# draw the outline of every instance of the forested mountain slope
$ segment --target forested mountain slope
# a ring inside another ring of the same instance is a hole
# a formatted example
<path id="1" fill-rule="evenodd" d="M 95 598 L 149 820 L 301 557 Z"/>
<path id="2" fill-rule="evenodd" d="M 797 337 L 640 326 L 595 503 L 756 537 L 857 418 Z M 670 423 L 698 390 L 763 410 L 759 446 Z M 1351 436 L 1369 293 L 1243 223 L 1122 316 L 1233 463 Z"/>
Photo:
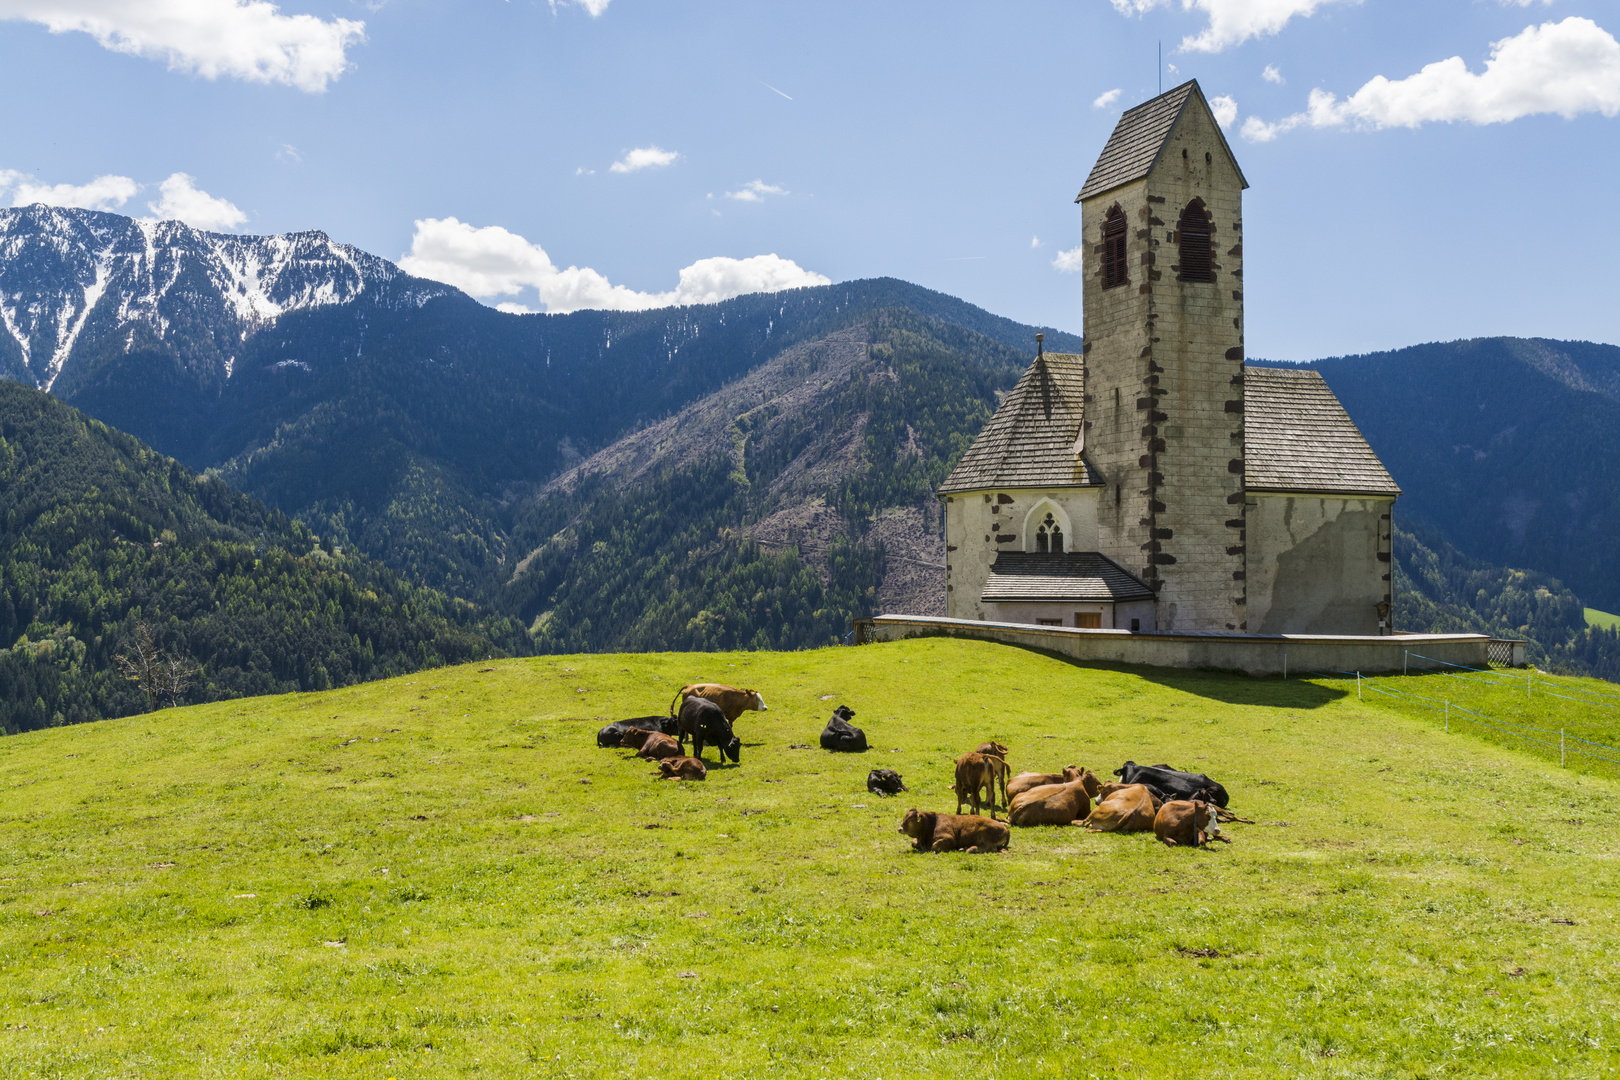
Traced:
<path id="1" fill-rule="evenodd" d="M 993 412 L 999 395 L 1020 375 L 1029 358 L 982 335 L 904 311 L 883 311 L 828 335 L 793 346 L 746 376 L 670 418 L 624 438 L 562 475 L 516 517 L 512 539 L 521 556 L 497 603 L 532 623 L 542 650 L 781 648 L 826 644 L 847 634 L 850 618 L 878 610 L 943 613 L 944 554 L 934 489 Z"/>
<path id="2" fill-rule="evenodd" d="M 428 666 L 528 649 L 517 624 L 411 584 L 363 557 L 321 550 L 306 528 L 216 480 L 204 477 L 40 392 L 15 383 L 0 382 L 0 731 L 9 732 L 141 711 L 146 705 L 141 691 L 118 672 L 114 657 L 131 646 L 144 623 L 160 646 L 196 670 L 183 700 L 194 701 L 340 685 Z"/>

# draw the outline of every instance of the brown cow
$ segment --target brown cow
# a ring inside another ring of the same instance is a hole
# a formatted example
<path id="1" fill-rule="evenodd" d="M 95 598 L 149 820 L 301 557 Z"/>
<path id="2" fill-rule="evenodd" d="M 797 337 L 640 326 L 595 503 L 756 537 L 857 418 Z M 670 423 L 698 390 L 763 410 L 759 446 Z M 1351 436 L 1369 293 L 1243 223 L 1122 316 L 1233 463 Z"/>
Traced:
<path id="1" fill-rule="evenodd" d="M 1055 784 L 1065 784 L 1082 778 L 1080 767 L 1072 766 L 1065 767 L 1061 773 L 1047 773 L 1025 772 L 1019 774 L 1010 780 L 1007 789 L 1010 796 L 1014 798 L 1032 788 Z M 1088 795 L 1092 794 L 1088 789 Z"/>
<path id="2" fill-rule="evenodd" d="M 618 745 L 623 748 L 639 749 L 643 747 L 649 737 L 656 733 L 649 730 L 636 728 L 623 732 Z"/>
<path id="3" fill-rule="evenodd" d="M 974 752 L 1005 759 L 1009 749 L 1006 745 L 992 740 L 976 747 Z"/>
<path id="4" fill-rule="evenodd" d="M 964 755 L 957 760 L 955 770 L 955 792 L 958 802 L 957 813 L 960 814 L 964 802 L 970 804 L 973 815 L 979 815 L 981 804 L 980 791 L 985 791 L 985 800 L 990 808 L 990 816 L 995 819 L 997 805 L 995 801 L 997 777 L 1003 775 L 1006 766 L 1004 760 L 973 752 Z"/>
<path id="5" fill-rule="evenodd" d="M 707 766 L 701 759 L 688 756 L 661 759 L 658 764 L 660 779 L 692 780 L 702 781 L 706 779 Z"/>
<path id="6" fill-rule="evenodd" d="M 684 756 L 680 745 L 675 738 L 659 733 L 651 733 L 635 756 L 649 760 L 671 758 Z"/>
<path id="7" fill-rule="evenodd" d="M 1101 832 L 1139 832 L 1153 829 L 1160 803 L 1147 787 L 1139 784 L 1127 785 L 1108 783 L 1100 786 L 1100 800 L 1083 823 L 1088 829 Z"/>
<path id="8" fill-rule="evenodd" d="M 678 716 L 682 705 L 689 696 L 702 697 L 720 706 L 728 723 L 734 723 L 742 711 L 769 711 L 759 692 L 752 689 L 741 689 L 717 683 L 699 683 L 685 685 L 676 695 L 671 705 L 670 716 Z"/>
<path id="9" fill-rule="evenodd" d="M 988 853 L 1005 849 L 1010 841 L 1010 830 L 1006 824 L 998 821 L 985 822 L 982 817 L 923 812 L 913 808 L 905 816 L 899 828 L 900 833 L 912 838 L 914 851 L 934 853 L 961 850 L 969 854 Z"/>
<path id="10" fill-rule="evenodd" d="M 1198 847 L 1214 841 L 1231 842 L 1220 834 L 1215 804 L 1201 800 L 1172 800 L 1163 804 L 1156 815 L 1154 829 L 1157 838 L 1168 846 Z"/>
<path id="11" fill-rule="evenodd" d="M 1077 778 L 1069 783 L 1036 787 L 1015 797 L 1008 810 L 1008 820 L 1013 826 L 1068 825 L 1089 815 L 1091 804 L 1082 779 Z"/>

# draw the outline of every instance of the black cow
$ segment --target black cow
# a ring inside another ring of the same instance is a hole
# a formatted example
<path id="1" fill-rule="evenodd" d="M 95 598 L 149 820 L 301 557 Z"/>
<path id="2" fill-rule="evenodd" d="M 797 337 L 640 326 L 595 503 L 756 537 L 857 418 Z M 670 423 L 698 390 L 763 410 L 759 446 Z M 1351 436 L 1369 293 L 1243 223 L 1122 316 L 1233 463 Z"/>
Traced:
<path id="1" fill-rule="evenodd" d="M 620 747 L 622 736 L 628 731 L 637 729 L 674 736 L 678 733 L 677 723 L 675 717 L 653 715 L 611 723 L 599 731 L 597 737 L 599 747 Z"/>
<path id="2" fill-rule="evenodd" d="M 848 706 L 839 705 L 820 737 L 820 746 L 825 750 L 840 752 L 865 752 L 868 748 L 864 731 L 848 723 L 855 714 Z"/>
<path id="3" fill-rule="evenodd" d="M 892 796 L 909 790 L 904 784 L 901 776 L 897 772 L 887 769 L 875 769 L 870 771 L 867 780 L 867 787 L 869 791 L 882 797 Z"/>
<path id="4" fill-rule="evenodd" d="M 1123 784 L 1144 784 L 1161 802 L 1196 799 L 1213 802 L 1224 809 L 1228 804 L 1228 794 L 1223 786 L 1203 773 L 1192 773 L 1175 769 L 1165 764 L 1142 766 L 1128 760 L 1121 768 L 1113 771 Z"/>
<path id="5" fill-rule="evenodd" d="M 740 739 L 733 734 L 732 727 L 720 706 L 704 698 L 692 696 L 685 699 L 676 721 L 678 726 L 677 740 L 683 747 L 688 736 L 692 739 L 692 756 L 701 758 L 706 743 L 719 748 L 722 762 L 728 757 L 735 763 L 740 763 Z"/>

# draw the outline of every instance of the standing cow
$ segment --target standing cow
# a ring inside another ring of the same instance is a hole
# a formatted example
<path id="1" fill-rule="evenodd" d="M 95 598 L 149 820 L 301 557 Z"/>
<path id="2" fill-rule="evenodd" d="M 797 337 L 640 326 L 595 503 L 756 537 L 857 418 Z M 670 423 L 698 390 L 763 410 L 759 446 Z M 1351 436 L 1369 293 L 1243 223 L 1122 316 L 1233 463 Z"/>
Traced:
<path id="1" fill-rule="evenodd" d="M 679 711 L 677 743 L 683 746 L 689 736 L 692 741 L 692 756 L 701 758 L 705 744 L 713 745 L 720 751 L 722 762 L 728 757 L 735 763 L 740 763 L 740 739 L 733 734 L 731 724 L 720 707 L 704 697 L 692 696 L 684 701 Z"/>
<path id="2" fill-rule="evenodd" d="M 718 683 L 699 683 L 684 685 L 671 702 L 670 715 L 678 717 L 682 707 L 689 698 L 696 697 L 706 699 L 720 707 L 728 723 L 734 723 L 743 711 L 769 711 L 758 690 L 737 688 Z"/>

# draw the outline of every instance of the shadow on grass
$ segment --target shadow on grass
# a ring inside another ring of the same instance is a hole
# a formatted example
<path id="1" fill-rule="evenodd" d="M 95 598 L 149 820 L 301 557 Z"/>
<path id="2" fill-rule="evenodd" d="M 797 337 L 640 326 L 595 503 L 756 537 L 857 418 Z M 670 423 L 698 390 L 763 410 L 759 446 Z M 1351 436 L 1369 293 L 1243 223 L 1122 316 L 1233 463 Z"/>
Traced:
<path id="1" fill-rule="evenodd" d="M 1075 660 L 1067 655 L 1033 646 L 1006 642 L 995 642 L 1004 646 L 1040 655 L 1077 669 L 1107 671 L 1133 675 L 1168 688 L 1225 703 L 1291 709 L 1311 709 L 1321 707 L 1348 696 L 1347 691 L 1296 679 L 1251 676 L 1245 673 L 1213 669 L 1181 669 Z"/>

